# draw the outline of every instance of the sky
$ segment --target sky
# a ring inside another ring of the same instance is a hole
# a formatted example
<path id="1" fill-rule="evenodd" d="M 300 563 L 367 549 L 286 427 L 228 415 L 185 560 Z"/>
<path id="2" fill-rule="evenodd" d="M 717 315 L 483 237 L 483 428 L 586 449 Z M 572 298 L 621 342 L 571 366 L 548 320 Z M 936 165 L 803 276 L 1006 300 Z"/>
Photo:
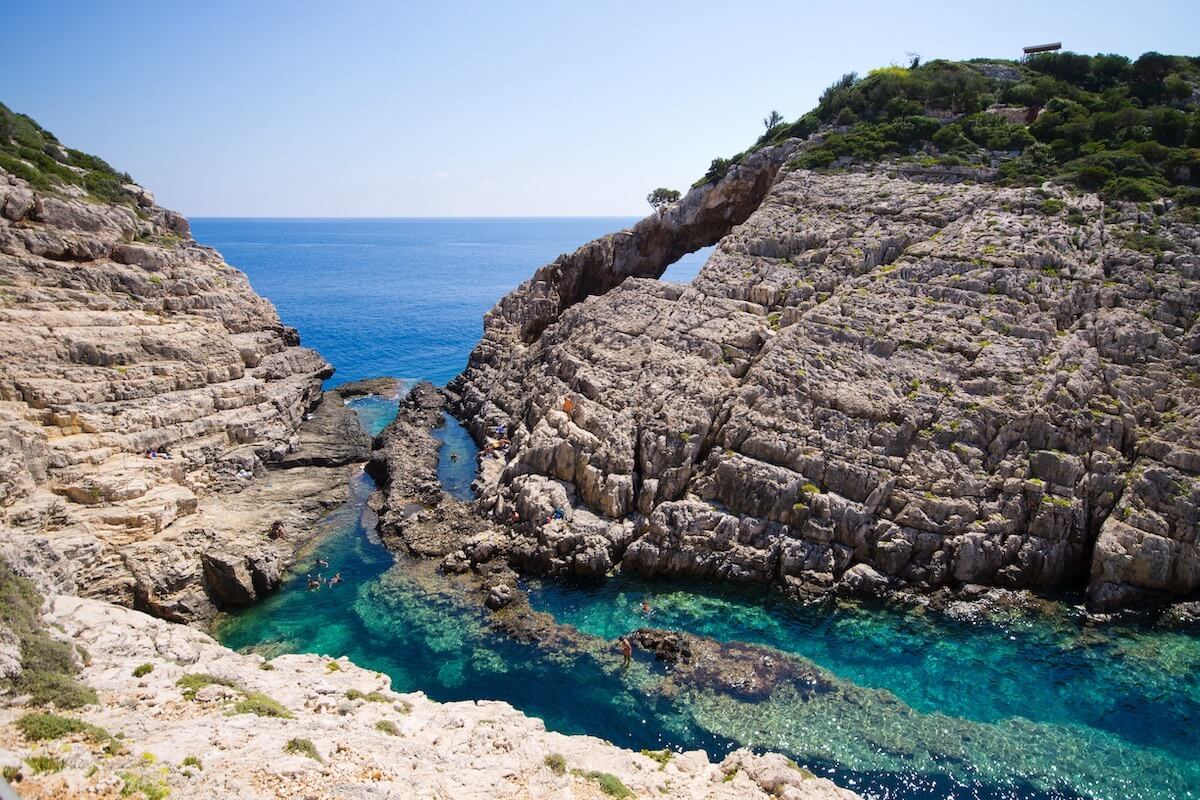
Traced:
<path id="1" fill-rule="evenodd" d="M 846 72 L 908 62 L 909 52 L 931 58 L 1018 57 L 1023 45 L 1059 40 L 1076 52 L 1199 54 L 1200 2 L 1024 2 L 752 2 L 439 2 L 179 1 L 72 2 L 0 0 L 0 102 L 35 118 L 68 145 L 99 155 L 155 192 L 159 203 L 192 216 L 614 216 L 646 213 L 645 194 L 659 186 L 686 190 L 717 156 L 733 155 L 754 142 L 772 108 L 791 120 L 813 107 L 822 89 Z"/>

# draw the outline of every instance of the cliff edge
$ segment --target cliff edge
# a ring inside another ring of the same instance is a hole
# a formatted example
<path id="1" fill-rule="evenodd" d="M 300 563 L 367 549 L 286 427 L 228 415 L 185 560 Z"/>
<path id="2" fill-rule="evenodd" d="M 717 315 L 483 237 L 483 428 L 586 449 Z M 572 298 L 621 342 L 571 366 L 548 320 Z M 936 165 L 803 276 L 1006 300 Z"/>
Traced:
<path id="1" fill-rule="evenodd" d="M 274 587 L 314 518 L 346 495 L 346 464 L 367 459 L 367 440 L 339 399 L 322 405 L 322 382 L 333 370 L 317 353 L 304 347 L 268 301 L 254 293 L 245 275 L 192 239 L 186 218 L 156 205 L 151 195 L 100 160 L 67 148 L 29 119 L 0 108 L 8 137 L 0 148 L 0 554 L 48 591 L 98 597 L 179 621 L 208 620 L 218 609 L 245 605 Z"/>
<path id="2" fill-rule="evenodd" d="M 504 439 L 485 461 L 481 503 L 496 519 L 512 524 L 509 560 L 534 573 L 601 575 L 613 570 L 779 583 L 800 592 L 979 591 L 988 586 L 1050 590 L 1085 587 L 1094 610 L 1191 597 L 1200 587 L 1200 222 L 1195 209 L 1200 152 L 1181 145 L 1196 120 L 1187 99 L 1164 99 L 1173 80 L 1200 94 L 1194 60 L 1148 54 L 1137 61 L 1069 55 L 1084 64 L 1077 84 L 1057 76 L 1066 62 L 937 64 L 850 77 L 830 89 L 817 112 L 765 136 L 759 148 L 703 180 L 677 206 L 553 262 L 495 306 L 465 371 L 450 385 L 456 409 L 478 438 Z M 1125 91 L 1165 104 L 1148 111 L 1135 101 L 1121 121 L 1102 128 L 1116 95 L 1101 92 L 1109 59 L 1127 72 Z M 690 286 L 659 283 L 671 255 L 713 241 L 717 248 Z M 628 270 L 613 242 L 660 254 Z M 695 210 L 714 204 L 738 209 L 736 214 L 709 215 L 697 233 Z M 1149 123 L 1160 117 L 1181 122 L 1183 135 L 1159 133 Z M 1042 91 L 1041 106 L 988 105 Z M 1145 78 L 1161 59 L 1182 71 Z M 1070 118 L 1087 141 L 1061 140 Z M 959 92 L 938 96 L 949 74 Z"/>

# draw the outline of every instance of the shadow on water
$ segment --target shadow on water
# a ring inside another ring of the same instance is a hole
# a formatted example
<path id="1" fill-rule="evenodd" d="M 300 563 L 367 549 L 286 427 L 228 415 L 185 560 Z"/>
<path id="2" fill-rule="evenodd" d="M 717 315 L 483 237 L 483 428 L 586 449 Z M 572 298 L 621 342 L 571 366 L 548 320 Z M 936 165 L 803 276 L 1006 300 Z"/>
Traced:
<path id="1" fill-rule="evenodd" d="M 487 611 L 462 599 L 429 564 L 395 560 L 374 535 L 374 517 L 365 504 L 373 485 L 365 475 L 354 482 L 352 499 L 323 522 L 323 536 L 275 596 L 225 621 L 217 633 L 228 646 L 265 653 L 310 652 L 349 657 L 361 666 L 387 673 L 398 691 L 422 690 L 437 701 L 499 699 L 544 720 L 550 730 L 596 735 L 630 748 L 704 749 L 716 757 L 741 744 L 782 751 L 814 771 L 874 799 L 971 798 L 998 800 L 1191 798 L 1200 782 L 1200 646 L 1194 633 L 1151 629 L 1130 625 L 1089 626 L 1067 613 L 1048 616 L 1015 615 L 1004 621 L 968 621 L 881 604 L 798 605 L 773 592 L 692 582 L 646 582 L 620 576 L 596 585 L 530 581 L 531 604 L 586 633 L 609 640 L 642 625 L 687 631 L 719 640 L 762 644 L 813 662 L 833 675 L 840 689 L 821 700 L 803 703 L 782 691 L 757 704 L 730 701 L 709 691 L 660 693 L 665 669 L 641 653 L 627 672 L 608 650 L 569 654 L 515 641 L 486 627 Z M 439 473 L 450 491 L 467 493 L 474 474 L 474 445 L 462 427 L 450 419 L 438 435 L 443 444 Z M 319 557 L 346 578 L 341 585 L 306 592 L 304 579 Z M 370 398 L 352 403 L 370 429 L 379 430 L 396 408 Z M 639 611 L 644 598 L 653 610 L 648 619 Z"/>

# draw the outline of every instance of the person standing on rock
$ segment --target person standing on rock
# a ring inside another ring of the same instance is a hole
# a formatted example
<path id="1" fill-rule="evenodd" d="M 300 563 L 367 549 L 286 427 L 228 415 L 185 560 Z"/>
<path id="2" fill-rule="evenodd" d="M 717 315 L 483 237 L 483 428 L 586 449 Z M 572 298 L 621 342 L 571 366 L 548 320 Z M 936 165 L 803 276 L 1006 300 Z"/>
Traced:
<path id="1" fill-rule="evenodd" d="M 628 638 L 624 636 L 620 637 L 618 642 L 623 658 L 623 667 L 627 667 L 631 664 L 632 651 L 632 647 Z"/>

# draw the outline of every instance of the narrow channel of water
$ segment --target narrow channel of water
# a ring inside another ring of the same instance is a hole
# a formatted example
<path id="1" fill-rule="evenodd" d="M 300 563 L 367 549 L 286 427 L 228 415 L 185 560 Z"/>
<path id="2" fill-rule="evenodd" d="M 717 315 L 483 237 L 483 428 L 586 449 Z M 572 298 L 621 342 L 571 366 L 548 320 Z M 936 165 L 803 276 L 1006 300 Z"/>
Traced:
<path id="1" fill-rule="evenodd" d="M 1093 626 L 1068 608 L 1051 615 L 1012 614 L 1007 620 L 966 621 L 884 604 L 827 604 L 801 607 L 770 591 L 684 582 L 648 583 L 621 576 L 600 584 L 530 583 L 532 605 L 583 632 L 608 639 L 642 626 L 689 631 L 723 641 L 755 642 L 815 663 L 837 683 L 837 691 L 805 701 L 786 688 L 754 704 L 705 691 L 656 692 L 665 671 L 642 653 L 628 672 L 603 655 L 569 655 L 515 642 L 486 628 L 486 611 L 462 600 L 428 564 L 396 562 L 374 536 L 374 517 L 365 505 L 372 486 L 365 475 L 355 483 L 352 500 L 324 520 L 324 534 L 276 596 L 228 620 L 217 633 L 228 646 L 267 653 L 310 652 L 349 657 L 362 666 L 386 672 L 400 691 L 422 690 L 436 700 L 500 699 L 544 720 L 550 729 L 597 735 L 629 747 L 705 748 L 714 756 L 741 744 L 777 750 L 871 798 L 1078 798 L 1155 800 L 1200 797 L 1200 638 L 1195 631 L 1168 631 L 1132 624 Z M 450 491 L 468 492 L 475 459 L 469 436 L 453 421 L 437 435 L 444 442 L 440 475 Z M 302 576 L 320 556 L 347 579 L 342 585 L 308 593 Z M 353 403 L 369 430 L 377 433 L 396 407 L 372 397 Z M 640 610 L 644 598 L 653 611 L 647 619 Z"/>

